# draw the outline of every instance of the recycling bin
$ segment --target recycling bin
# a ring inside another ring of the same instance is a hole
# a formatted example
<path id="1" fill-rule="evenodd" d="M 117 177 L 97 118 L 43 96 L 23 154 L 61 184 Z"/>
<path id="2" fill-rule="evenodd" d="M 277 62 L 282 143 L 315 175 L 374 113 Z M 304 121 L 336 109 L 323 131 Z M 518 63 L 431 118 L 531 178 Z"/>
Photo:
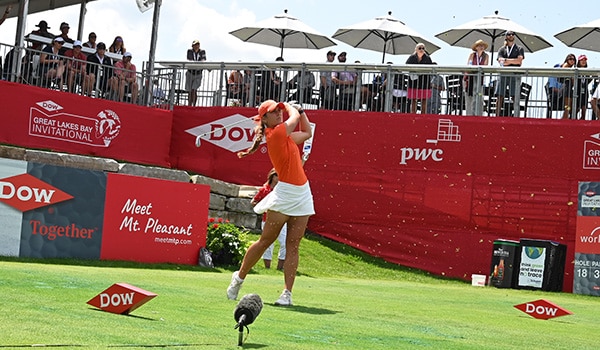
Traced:
<path id="1" fill-rule="evenodd" d="M 528 289 L 560 292 L 562 290 L 567 247 L 563 244 L 547 240 L 520 239 L 521 251 L 516 288 L 521 289 Z"/>
<path id="2" fill-rule="evenodd" d="M 493 242 L 493 249 L 490 270 L 490 285 L 500 288 L 514 288 L 515 282 L 516 269 L 518 266 L 518 261 L 520 254 L 520 242 L 510 240 L 498 239 Z"/>

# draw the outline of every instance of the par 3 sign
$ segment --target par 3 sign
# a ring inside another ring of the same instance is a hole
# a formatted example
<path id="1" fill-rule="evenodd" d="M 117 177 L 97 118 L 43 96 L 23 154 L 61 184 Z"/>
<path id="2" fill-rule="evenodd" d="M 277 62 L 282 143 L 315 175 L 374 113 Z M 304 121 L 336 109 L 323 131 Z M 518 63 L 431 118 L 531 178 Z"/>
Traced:
<path id="1" fill-rule="evenodd" d="M 119 314 L 128 314 L 158 295 L 153 293 L 125 283 L 116 283 L 111 286 L 87 302 L 87 304 L 108 312 Z"/>
<path id="2" fill-rule="evenodd" d="M 542 299 L 538 300 L 516 305 L 514 307 L 533 317 L 537 319 L 541 319 L 546 320 L 548 319 L 572 314 L 573 313 L 549 301 Z"/>

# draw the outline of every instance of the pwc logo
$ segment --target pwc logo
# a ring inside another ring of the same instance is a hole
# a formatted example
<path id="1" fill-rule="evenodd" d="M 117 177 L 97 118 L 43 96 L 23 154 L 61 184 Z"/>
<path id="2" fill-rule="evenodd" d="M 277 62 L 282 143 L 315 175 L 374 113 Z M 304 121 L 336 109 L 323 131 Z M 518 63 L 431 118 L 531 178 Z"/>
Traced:
<path id="1" fill-rule="evenodd" d="M 523 312 L 537 319 L 541 319 L 545 320 L 553 318 L 573 314 L 569 311 L 547 300 L 541 299 L 538 300 L 516 305 L 514 307 Z"/>
<path id="2" fill-rule="evenodd" d="M 411 161 L 425 161 L 430 160 L 435 162 L 439 162 L 443 161 L 443 157 L 444 151 L 440 147 L 401 147 L 400 160 L 399 164 L 406 165 Z M 438 119 L 438 125 L 437 134 L 435 139 L 427 139 L 425 143 L 437 146 L 439 142 L 461 142 L 461 135 L 459 131 L 459 127 L 450 120 L 448 119 Z"/>
<path id="3" fill-rule="evenodd" d="M 72 199 L 72 196 L 52 186 L 29 174 L 23 174 L 1 179 L 0 180 L 0 201 L 22 212 L 24 212 L 46 206 Z"/>
<path id="4" fill-rule="evenodd" d="M 156 294 L 128 284 L 126 283 L 116 283 L 111 286 L 87 302 L 87 304 L 108 312 L 118 314 L 128 314 L 152 299 L 158 295 Z"/>
<path id="5" fill-rule="evenodd" d="M 255 133 L 254 128 L 256 125 L 252 118 L 249 118 L 240 114 L 234 114 L 208 123 L 185 130 L 188 133 L 196 137 L 202 135 L 201 139 L 209 142 L 217 146 L 235 153 L 242 150 L 249 148 L 252 144 Z M 263 140 L 263 143 L 267 141 Z"/>

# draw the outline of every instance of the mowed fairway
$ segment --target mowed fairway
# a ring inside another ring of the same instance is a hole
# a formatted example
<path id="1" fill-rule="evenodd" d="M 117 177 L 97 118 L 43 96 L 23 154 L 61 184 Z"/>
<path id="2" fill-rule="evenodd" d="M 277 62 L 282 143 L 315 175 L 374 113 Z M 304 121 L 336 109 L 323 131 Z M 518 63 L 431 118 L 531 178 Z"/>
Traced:
<path id="1" fill-rule="evenodd" d="M 282 290 L 282 273 L 257 266 L 256 273 L 249 276 L 240 294 L 258 293 L 265 304 L 259 318 L 252 324 L 243 348 L 298 349 L 530 349 L 597 349 L 597 328 L 600 323 L 600 298 L 566 294 L 477 287 L 465 282 L 439 279 L 381 262 L 350 249 L 313 237 L 303 241 L 299 274 L 293 295 L 295 306 L 287 308 L 271 306 Z M 160 347 L 174 349 L 238 349 L 233 311 L 238 302 L 226 299 L 225 292 L 232 270 L 219 269 L 211 270 L 185 266 L 98 262 L 45 263 L 4 258 L 0 263 L 0 347 L 43 345 L 92 348 L 125 347 L 129 348 Z M 125 282 L 158 294 L 155 298 L 127 316 L 111 314 L 91 307 L 85 302 L 116 282 Z M 537 299 L 547 299 L 569 310 L 575 314 L 545 321 L 533 319 L 512 306 Z"/>

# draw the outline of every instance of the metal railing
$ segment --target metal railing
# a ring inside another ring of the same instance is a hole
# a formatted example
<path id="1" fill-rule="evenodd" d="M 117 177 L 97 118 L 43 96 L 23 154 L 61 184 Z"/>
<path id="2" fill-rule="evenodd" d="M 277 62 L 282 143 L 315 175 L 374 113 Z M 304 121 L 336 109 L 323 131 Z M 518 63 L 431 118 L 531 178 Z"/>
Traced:
<path id="1" fill-rule="evenodd" d="M 590 107 L 589 98 L 597 85 L 600 75 L 600 69 L 579 69 L 490 67 L 422 65 L 407 65 L 263 62 L 217 62 L 157 61 L 152 75 L 145 74 L 145 62 L 136 74 L 139 91 L 137 99 L 128 91 L 127 102 L 159 108 L 170 109 L 175 105 L 191 105 L 190 92 L 185 83 L 193 71 L 202 76 L 200 87 L 196 91 L 196 106 L 242 106 L 255 107 L 268 98 L 283 101 L 298 101 L 307 109 L 324 109 L 358 111 L 376 111 L 402 113 L 421 113 L 487 116 L 506 115 L 531 118 L 563 118 L 567 104 L 570 118 L 597 119 Z M 39 51 L 0 44 L 0 54 L 3 58 L 2 79 L 20 82 L 26 84 L 66 91 L 97 98 L 115 99 L 115 88 L 109 83 L 100 83 L 101 79 L 97 79 L 93 91 L 89 93 L 80 81 L 73 87 L 57 84 L 57 79 L 46 79 L 40 75 Z M 561 90 L 562 96 L 554 94 L 548 86 L 550 77 L 571 88 Z M 429 90 L 425 100 L 410 99 L 414 89 Z M 15 51 L 18 55 L 19 69 L 13 66 Z M 115 70 L 103 69 L 108 80 Z M 504 89 L 499 89 L 498 82 L 505 83 Z M 505 98 L 498 98 L 498 91 L 503 92 Z M 353 83 L 346 82 L 349 78 L 354 79 Z M 68 82 L 65 75 L 62 81 Z"/>

